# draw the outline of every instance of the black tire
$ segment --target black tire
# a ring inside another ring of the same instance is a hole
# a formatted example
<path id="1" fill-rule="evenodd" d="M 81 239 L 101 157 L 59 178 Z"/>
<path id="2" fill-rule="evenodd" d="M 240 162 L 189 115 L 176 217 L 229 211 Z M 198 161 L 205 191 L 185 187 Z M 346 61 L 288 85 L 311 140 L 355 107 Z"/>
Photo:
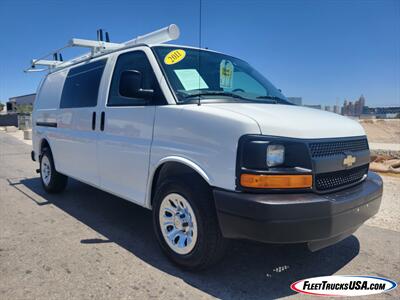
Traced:
<path id="1" fill-rule="evenodd" d="M 45 148 L 42 153 L 40 157 L 40 172 L 42 185 L 46 192 L 51 193 L 59 193 L 65 190 L 66 187 L 68 182 L 68 177 L 56 171 L 54 164 L 54 162 L 51 150 L 49 148 Z M 42 170 L 42 163 L 43 159 L 47 160 L 49 163 L 50 171 L 49 182 L 48 180 L 44 180 L 44 170 Z"/>
<path id="2" fill-rule="evenodd" d="M 154 198 L 153 205 L 153 223 L 156 236 L 159 243 L 162 249 L 169 259 L 182 268 L 189 270 L 199 270 L 204 269 L 218 262 L 224 254 L 227 247 L 228 241 L 222 235 L 219 226 L 212 194 L 211 190 L 207 184 L 196 175 L 190 176 L 170 178 L 165 180 L 157 187 Z M 161 230 L 159 216 L 161 203 L 164 198 L 171 193 L 175 193 L 184 197 L 189 203 L 196 217 L 198 230 L 197 241 L 193 249 L 187 254 L 179 254 L 172 250 L 165 240 Z"/>

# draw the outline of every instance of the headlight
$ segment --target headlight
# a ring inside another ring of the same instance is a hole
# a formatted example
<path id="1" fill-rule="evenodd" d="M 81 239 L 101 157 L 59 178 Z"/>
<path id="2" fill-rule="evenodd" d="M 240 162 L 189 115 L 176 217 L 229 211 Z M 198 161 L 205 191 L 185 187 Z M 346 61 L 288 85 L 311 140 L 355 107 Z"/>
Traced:
<path id="1" fill-rule="evenodd" d="M 270 167 L 271 167 L 283 164 L 284 160 L 285 152 L 285 147 L 282 145 L 277 145 L 271 144 L 273 145 L 268 145 L 267 150 L 267 166 Z"/>
<path id="2" fill-rule="evenodd" d="M 242 191 L 258 189 L 260 190 L 287 189 L 311 189 L 313 184 L 312 169 L 312 163 L 308 147 L 307 142 L 294 138 L 290 138 L 273 136 L 251 135 L 244 135 L 239 139 L 237 153 L 236 180 L 236 188 Z"/>

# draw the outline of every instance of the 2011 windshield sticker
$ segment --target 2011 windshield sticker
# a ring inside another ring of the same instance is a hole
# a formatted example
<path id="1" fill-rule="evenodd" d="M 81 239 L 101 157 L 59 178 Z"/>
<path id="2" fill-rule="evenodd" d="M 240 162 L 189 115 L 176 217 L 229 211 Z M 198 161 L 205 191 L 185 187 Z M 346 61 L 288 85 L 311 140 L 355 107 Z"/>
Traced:
<path id="1" fill-rule="evenodd" d="M 231 61 L 227 60 L 222 60 L 220 64 L 220 87 L 223 88 L 232 88 L 233 84 L 233 77 L 234 67 Z"/>
<path id="2" fill-rule="evenodd" d="M 185 58 L 186 54 L 186 52 L 182 49 L 177 49 L 170 52 L 165 56 L 164 61 L 165 64 L 170 65 L 175 64 L 179 62 Z"/>

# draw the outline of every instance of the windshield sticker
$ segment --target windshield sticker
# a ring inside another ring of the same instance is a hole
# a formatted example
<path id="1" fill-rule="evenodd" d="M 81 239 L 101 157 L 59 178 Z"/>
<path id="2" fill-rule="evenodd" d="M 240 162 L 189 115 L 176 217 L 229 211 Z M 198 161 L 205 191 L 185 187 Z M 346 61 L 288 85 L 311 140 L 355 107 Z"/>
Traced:
<path id="1" fill-rule="evenodd" d="M 175 64 L 179 62 L 185 58 L 186 54 L 187 53 L 183 50 L 181 49 L 177 49 L 170 52 L 165 56 L 164 61 L 165 64 L 170 65 Z"/>
<path id="2" fill-rule="evenodd" d="M 234 67 L 231 61 L 227 60 L 222 60 L 220 64 L 220 87 L 223 88 L 232 88 L 233 86 L 233 79 Z"/>
<path id="3" fill-rule="evenodd" d="M 175 72 L 175 73 L 179 79 L 182 85 L 186 91 L 200 89 L 206 89 L 209 87 L 208 86 L 196 69 L 177 69 L 173 71 Z"/>

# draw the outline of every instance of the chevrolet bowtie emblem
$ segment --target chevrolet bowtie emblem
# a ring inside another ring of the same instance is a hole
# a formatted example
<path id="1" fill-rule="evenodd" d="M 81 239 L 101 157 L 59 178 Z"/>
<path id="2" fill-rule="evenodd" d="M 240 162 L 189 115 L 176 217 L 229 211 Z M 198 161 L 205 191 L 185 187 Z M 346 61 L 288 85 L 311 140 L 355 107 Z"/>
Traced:
<path id="1" fill-rule="evenodd" d="M 346 167 L 351 167 L 356 161 L 356 157 L 355 157 L 351 155 L 347 155 L 343 161 L 343 165 L 348 166 Z"/>

